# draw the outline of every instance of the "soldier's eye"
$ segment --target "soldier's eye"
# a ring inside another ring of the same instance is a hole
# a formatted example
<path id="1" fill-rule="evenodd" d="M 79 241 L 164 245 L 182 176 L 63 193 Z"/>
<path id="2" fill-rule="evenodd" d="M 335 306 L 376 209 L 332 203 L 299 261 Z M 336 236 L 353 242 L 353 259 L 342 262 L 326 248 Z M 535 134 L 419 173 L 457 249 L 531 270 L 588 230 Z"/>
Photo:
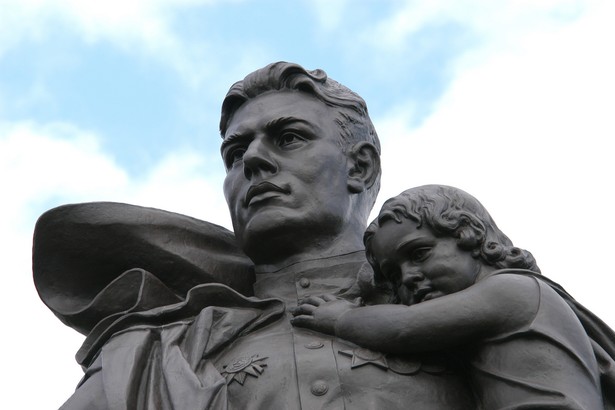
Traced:
<path id="1" fill-rule="evenodd" d="M 294 132 L 287 131 L 282 133 L 279 138 L 278 143 L 280 147 L 288 148 L 296 146 L 306 140 L 298 134 Z"/>
<path id="2" fill-rule="evenodd" d="M 234 149 L 231 154 L 231 160 L 234 162 L 238 161 L 242 159 L 246 150 L 243 148 L 236 148 L 238 149 Z"/>
<path id="3" fill-rule="evenodd" d="M 235 147 L 227 150 L 225 157 L 226 166 L 229 168 L 235 165 L 235 164 L 243 159 L 244 154 L 246 151 L 245 147 Z"/>

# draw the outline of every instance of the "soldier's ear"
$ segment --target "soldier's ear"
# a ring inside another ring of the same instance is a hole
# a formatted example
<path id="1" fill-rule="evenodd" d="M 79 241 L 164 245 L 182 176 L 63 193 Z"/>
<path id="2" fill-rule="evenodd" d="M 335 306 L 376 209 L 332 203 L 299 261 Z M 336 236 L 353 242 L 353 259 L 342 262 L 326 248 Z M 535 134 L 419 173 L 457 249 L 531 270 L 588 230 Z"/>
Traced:
<path id="1" fill-rule="evenodd" d="M 359 142 L 352 147 L 348 153 L 349 162 L 348 181 L 348 188 L 351 193 L 359 193 L 368 189 L 375 184 L 380 173 L 380 156 L 375 146 L 368 142 Z"/>

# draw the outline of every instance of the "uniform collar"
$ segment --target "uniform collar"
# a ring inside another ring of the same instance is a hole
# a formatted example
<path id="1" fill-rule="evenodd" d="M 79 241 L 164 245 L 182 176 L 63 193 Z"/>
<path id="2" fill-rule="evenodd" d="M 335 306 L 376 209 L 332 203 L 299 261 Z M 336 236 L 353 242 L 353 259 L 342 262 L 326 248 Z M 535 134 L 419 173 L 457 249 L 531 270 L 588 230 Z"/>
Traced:
<path id="1" fill-rule="evenodd" d="M 363 250 L 323 258 L 313 259 L 295 262 L 282 268 L 276 270 L 272 269 L 268 269 L 268 265 L 262 266 L 255 266 L 255 271 L 257 275 L 274 274 L 292 274 L 307 270 L 327 268 L 333 266 L 347 263 L 362 262 L 366 262 L 365 251 Z"/>

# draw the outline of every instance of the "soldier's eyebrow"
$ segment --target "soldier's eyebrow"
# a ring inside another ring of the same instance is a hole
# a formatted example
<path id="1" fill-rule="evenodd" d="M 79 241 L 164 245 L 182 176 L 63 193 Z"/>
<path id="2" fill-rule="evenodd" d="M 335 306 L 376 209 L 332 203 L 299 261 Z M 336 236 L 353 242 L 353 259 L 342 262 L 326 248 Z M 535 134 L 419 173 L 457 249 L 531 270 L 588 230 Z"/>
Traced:
<path id="1" fill-rule="evenodd" d="M 269 131 L 277 131 L 289 124 L 298 123 L 308 126 L 311 129 L 313 129 L 313 125 L 309 122 L 303 119 L 290 116 L 282 117 L 276 118 L 268 122 L 264 127 Z"/>
<path id="2" fill-rule="evenodd" d="M 234 133 L 224 138 L 224 139 L 221 144 L 220 151 L 224 152 L 227 147 L 236 143 L 239 141 L 245 141 L 250 139 L 251 138 L 247 135 L 239 133 Z"/>

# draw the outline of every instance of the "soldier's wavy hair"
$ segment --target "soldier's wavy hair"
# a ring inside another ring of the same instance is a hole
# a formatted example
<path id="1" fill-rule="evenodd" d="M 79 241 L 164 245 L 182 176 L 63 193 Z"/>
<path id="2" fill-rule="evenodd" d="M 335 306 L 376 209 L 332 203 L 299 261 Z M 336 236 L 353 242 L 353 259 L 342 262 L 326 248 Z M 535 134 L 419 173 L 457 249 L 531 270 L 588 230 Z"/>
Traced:
<path id="1" fill-rule="evenodd" d="M 321 69 L 307 70 L 297 64 L 285 62 L 277 62 L 268 65 L 249 74 L 242 80 L 237 82 L 231 86 L 222 104 L 220 127 L 221 136 L 224 137 L 233 115 L 245 102 L 262 94 L 272 91 L 292 90 L 304 92 L 312 95 L 335 110 L 335 121 L 340 130 L 339 146 L 345 151 L 357 143 L 365 141 L 371 143 L 380 155 L 381 151 L 380 143 L 375 129 L 369 116 L 366 103 L 360 96 L 341 84 L 332 79 Z M 375 201 L 380 185 L 380 169 L 375 182 L 367 192 L 371 208 Z"/>
<path id="2" fill-rule="evenodd" d="M 488 212 L 478 200 L 469 194 L 457 188 L 441 185 L 426 185 L 407 190 L 385 202 L 378 216 L 367 228 L 364 239 L 368 260 L 374 269 L 376 282 L 385 280 L 371 253 L 371 240 L 383 223 L 390 220 L 401 223 L 404 218 L 416 222 L 419 228 L 425 225 L 432 229 L 436 235 L 450 236 L 456 238 L 459 248 L 470 251 L 474 258 L 480 258 L 485 264 L 500 268 L 512 268 L 527 269 L 540 273 L 539 269 L 534 258 L 530 252 L 513 246 L 512 242 L 497 226 Z"/>

